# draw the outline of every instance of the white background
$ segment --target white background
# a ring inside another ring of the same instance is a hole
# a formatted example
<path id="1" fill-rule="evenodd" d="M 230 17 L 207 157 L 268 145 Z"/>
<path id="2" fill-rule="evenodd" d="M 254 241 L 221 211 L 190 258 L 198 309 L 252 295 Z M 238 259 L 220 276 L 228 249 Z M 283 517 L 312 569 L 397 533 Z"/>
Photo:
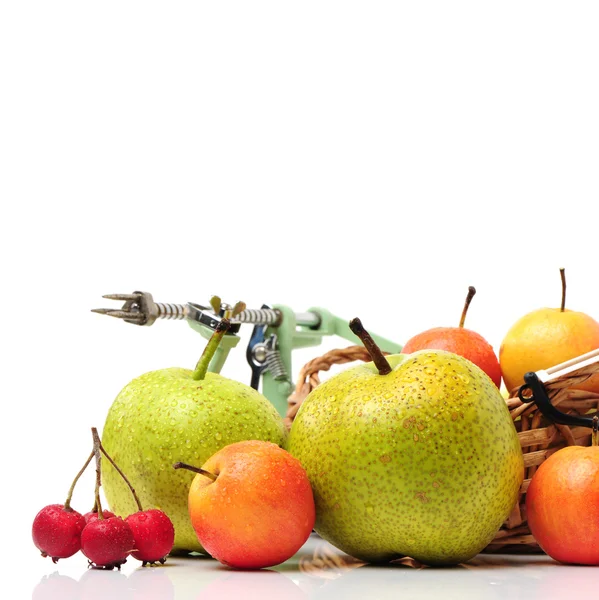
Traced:
<path id="1" fill-rule="evenodd" d="M 38 571 L 53 570 L 37 556 L 28 532 L 34 515 L 45 504 L 63 501 L 70 482 L 90 450 L 90 426 L 101 426 L 113 398 L 129 380 L 150 369 L 194 365 L 204 341 L 183 323 L 161 322 L 143 329 L 91 313 L 91 307 L 118 305 L 102 299 L 102 294 L 144 289 L 163 302 L 205 302 L 213 292 L 232 302 L 288 304 L 299 312 L 318 304 L 345 318 L 360 316 L 368 328 L 399 342 L 428 327 L 457 324 L 468 284 L 478 288 L 466 323 L 498 348 L 504 334 L 517 317 L 540 306 L 559 306 L 559 266 L 567 269 L 569 306 L 598 317 L 597 220 L 599 138 L 598 13 L 595 2 L 225 2 L 22 2 L 3 2 L 0 8 L 0 127 L 2 415 L 0 423 L 3 537 L 21 557 L 32 556 Z M 249 382 L 242 348 L 227 363 L 224 374 Z M 91 479 L 84 479 L 75 496 L 76 508 L 91 509 Z M 347 344 L 328 339 L 325 346 L 297 354 L 294 370 L 326 349 Z"/>

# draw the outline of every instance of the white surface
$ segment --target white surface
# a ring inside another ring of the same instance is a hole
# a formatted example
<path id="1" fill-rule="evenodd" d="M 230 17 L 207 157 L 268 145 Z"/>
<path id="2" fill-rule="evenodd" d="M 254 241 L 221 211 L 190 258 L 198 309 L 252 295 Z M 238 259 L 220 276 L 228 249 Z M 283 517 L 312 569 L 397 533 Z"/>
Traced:
<path id="1" fill-rule="evenodd" d="M 478 288 L 466 322 L 498 348 L 506 331 L 517 318 L 535 308 L 560 304 L 558 267 L 567 267 L 569 306 L 599 318 L 596 208 L 599 195 L 599 103 L 597 3 L 438 1 L 409 2 L 200 2 L 26 0 L 0 3 L 0 294 L 1 394 L 0 445 L 2 535 L 15 562 L 9 570 L 28 591 L 52 565 L 32 566 L 31 521 L 42 505 L 63 501 L 70 482 L 89 452 L 91 425 L 101 428 L 112 399 L 129 380 L 146 371 L 171 366 L 194 366 L 204 342 L 183 323 L 161 322 L 145 330 L 90 313 L 91 308 L 117 304 L 101 300 L 101 294 L 144 289 L 163 302 L 205 302 L 212 293 L 253 306 L 282 302 L 302 312 L 316 303 L 347 319 L 359 315 L 367 328 L 401 342 L 429 326 L 457 324 L 468 284 Z M 249 382 L 249 372 L 242 349 L 231 356 L 223 374 Z M 323 347 L 303 350 L 294 357 L 294 375 L 306 361 L 345 342 L 327 339 Z M 74 506 L 84 511 L 92 507 L 92 477 L 85 476 L 75 494 Z"/>
<path id="2" fill-rule="evenodd" d="M 285 600 L 346 598 L 360 600 L 393 598 L 431 600 L 506 600 L 568 598 L 575 592 L 580 599 L 596 597 L 597 568 L 566 566 L 556 563 L 544 555 L 525 556 L 479 555 L 466 564 L 451 568 L 436 568 L 401 566 L 360 566 L 319 538 L 312 536 L 298 554 L 287 562 L 272 569 L 257 571 L 236 571 L 222 566 L 212 559 L 169 558 L 164 567 L 144 568 L 131 558 L 119 572 L 86 570 L 84 557 L 79 555 L 53 566 L 49 560 L 27 560 L 33 574 L 35 570 L 32 600 L 69 600 L 93 598 L 115 600 L 168 600 L 227 599 Z M 328 557 L 326 565 L 322 556 Z"/>

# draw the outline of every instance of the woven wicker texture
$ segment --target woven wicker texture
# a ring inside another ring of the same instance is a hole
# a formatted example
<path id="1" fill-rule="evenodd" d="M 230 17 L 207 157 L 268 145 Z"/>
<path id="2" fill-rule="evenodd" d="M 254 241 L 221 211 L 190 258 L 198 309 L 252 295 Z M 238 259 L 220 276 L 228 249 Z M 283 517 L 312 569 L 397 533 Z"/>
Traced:
<path id="1" fill-rule="evenodd" d="M 568 445 L 590 446 L 592 433 L 590 428 L 565 426 L 549 423 L 534 404 L 523 403 L 518 397 L 516 388 L 506 401 L 520 440 L 524 458 L 525 478 L 520 491 L 519 500 L 511 514 L 486 550 L 490 552 L 519 553 L 542 552 L 531 533 L 526 522 L 525 496 L 532 477 L 540 464 L 556 451 Z M 319 372 L 329 370 L 333 365 L 372 360 L 363 346 L 352 346 L 344 349 L 333 350 L 307 363 L 301 370 L 295 390 L 289 398 L 286 423 L 289 428 L 301 404 L 311 391 L 320 384 Z M 553 405 L 558 407 L 563 412 L 582 415 L 599 410 L 599 394 L 575 388 L 599 372 L 599 361 L 588 366 L 546 384 L 546 388 Z"/>

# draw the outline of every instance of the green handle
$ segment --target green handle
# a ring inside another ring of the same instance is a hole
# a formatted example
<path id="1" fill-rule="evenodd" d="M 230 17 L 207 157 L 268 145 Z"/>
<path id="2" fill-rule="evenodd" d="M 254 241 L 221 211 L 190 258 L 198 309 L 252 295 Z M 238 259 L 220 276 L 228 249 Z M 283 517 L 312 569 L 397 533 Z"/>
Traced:
<path id="1" fill-rule="evenodd" d="M 275 380 L 270 372 L 265 371 L 262 376 L 262 393 L 275 407 L 281 416 L 285 416 L 288 409 L 288 399 L 294 388 L 292 365 L 292 352 L 297 349 L 317 346 L 321 345 L 323 336 L 336 335 L 355 344 L 361 344 L 360 340 L 349 330 L 349 320 L 340 318 L 333 315 L 326 309 L 316 307 L 308 310 L 320 317 L 320 324 L 316 327 L 312 327 L 297 325 L 295 312 L 287 306 L 278 305 L 273 306 L 283 314 L 280 325 L 276 327 L 268 327 L 265 334 L 266 340 L 274 333 L 277 337 L 278 350 L 287 374 L 286 378 L 281 380 Z M 231 349 L 237 346 L 240 340 L 239 336 L 235 334 L 225 334 L 209 366 L 209 372 L 220 373 Z M 372 337 L 382 350 L 394 354 L 401 352 L 402 346 L 372 332 Z M 213 333 L 212 329 L 196 321 L 188 320 L 190 327 L 201 334 L 206 339 L 210 339 Z"/>
<path id="2" fill-rule="evenodd" d="M 227 359 L 230 350 L 238 345 L 240 337 L 235 334 L 225 334 L 210 363 L 208 371 L 215 373 L 220 373 Z M 201 334 L 204 338 L 208 340 L 212 337 L 214 330 L 196 321 L 188 320 L 190 327 Z"/>

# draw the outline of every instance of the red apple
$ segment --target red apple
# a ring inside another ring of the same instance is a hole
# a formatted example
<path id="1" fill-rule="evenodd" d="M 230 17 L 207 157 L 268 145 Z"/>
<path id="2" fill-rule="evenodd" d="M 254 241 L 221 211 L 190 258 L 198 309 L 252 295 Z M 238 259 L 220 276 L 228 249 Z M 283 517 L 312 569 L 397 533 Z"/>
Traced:
<path id="1" fill-rule="evenodd" d="M 422 349 L 436 349 L 448 351 L 466 358 L 483 370 L 499 388 L 501 384 L 501 371 L 498 359 L 492 347 L 487 340 L 478 333 L 472 330 L 464 328 L 465 318 L 469 304 L 476 292 L 475 288 L 470 286 L 459 325 L 458 327 L 438 327 L 427 330 L 414 336 L 403 346 L 402 353 L 408 354 Z"/>
<path id="2" fill-rule="evenodd" d="M 599 446 L 588 447 L 570 446 L 560 450 L 543 462 L 532 478 L 526 497 L 526 505 L 528 522 L 531 532 L 543 550 L 554 559 L 563 563 L 594 565 L 599 565 Z"/>
<path id="3" fill-rule="evenodd" d="M 280 564 L 295 554 L 309 537 L 315 522 L 315 508 L 312 490 L 306 473 L 299 461 L 274 443 L 260 441 L 243 441 L 226 446 L 209 459 L 198 472 L 191 485 L 188 500 L 190 518 L 200 543 L 211 555 L 225 565 L 242 569 L 257 569 Z M 179 463 L 177 467 L 190 467 Z"/>

